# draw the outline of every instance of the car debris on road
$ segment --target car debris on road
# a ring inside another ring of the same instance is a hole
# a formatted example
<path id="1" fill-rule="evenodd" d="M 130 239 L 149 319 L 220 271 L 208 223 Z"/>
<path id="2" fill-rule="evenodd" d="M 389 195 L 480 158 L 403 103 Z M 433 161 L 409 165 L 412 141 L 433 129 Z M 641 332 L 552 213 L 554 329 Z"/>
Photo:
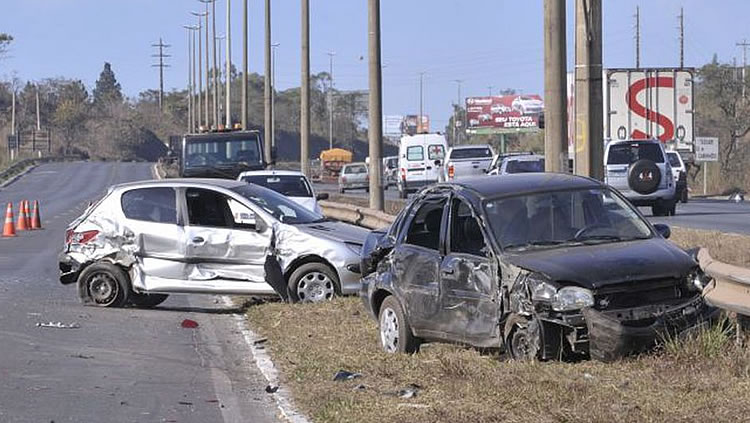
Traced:
<path id="1" fill-rule="evenodd" d="M 44 328 L 67 329 L 78 329 L 81 327 L 80 324 L 74 322 L 69 324 L 65 324 L 59 321 L 57 322 L 49 322 L 45 323 L 41 322 L 37 322 L 35 326 L 38 327 Z"/>

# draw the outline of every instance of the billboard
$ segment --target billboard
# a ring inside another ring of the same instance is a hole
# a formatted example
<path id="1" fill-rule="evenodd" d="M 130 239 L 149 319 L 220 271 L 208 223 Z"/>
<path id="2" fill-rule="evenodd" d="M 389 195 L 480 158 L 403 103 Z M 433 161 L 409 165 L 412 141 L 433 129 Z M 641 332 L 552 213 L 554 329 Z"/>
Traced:
<path id="1" fill-rule="evenodd" d="M 655 138 L 665 142 L 674 142 L 679 150 L 690 150 L 694 142 L 694 134 L 693 69 L 661 68 L 659 69 L 608 69 L 604 81 L 604 121 L 605 138 L 610 140 Z"/>
<path id="2" fill-rule="evenodd" d="M 418 115 L 406 115 L 403 119 L 401 125 L 401 130 L 402 134 L 413 135 L 417 133 L 429 133 L 430 121 L 428 115 L 423 115 L 420 124 L 419 120 Z"/>
<path id="3" fill-rule="evenodd" d="M 467 97 L 466 102 L 466 121 L 468 125 L 467 132 L 472 133 L 495 133 L 529 131 L 535 131 L 539 129 L 539 115 L 544 114 L 544 102 L 540 96 L 535 94 L 514 95 L 475 97 Z"/>

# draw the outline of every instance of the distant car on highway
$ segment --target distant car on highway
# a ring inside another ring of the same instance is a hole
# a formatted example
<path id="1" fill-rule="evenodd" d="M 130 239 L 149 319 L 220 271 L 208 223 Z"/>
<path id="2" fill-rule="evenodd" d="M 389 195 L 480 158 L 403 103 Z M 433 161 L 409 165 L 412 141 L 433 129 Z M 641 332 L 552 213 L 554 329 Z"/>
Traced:
<path id="1" fill-rule="evenodd" d="M 279 193 L 312 211 L 322 214 L 322 211 L 318 203 L 319 200 L 325 200 L 329 197 L 327 193 L 315 194 L 312 184 L 303 173 L 298 171 L 278 170 L 262 170 L 258 171 L 249 171 L 241 173 L 237 179 L 242 181 L 259 185 Z"/>
<path id="2" fill-rule="evenodd" d="M 132 303 L 139 306 L 152 307 L 164 301 L 169 294 L 201 293 L 206 294 L 277 295 L 293 301 L 312 302 L 326 301 L 336 295 L 356 293 L 359 286 L 359 252 L 366 233 L 363 229 L 328 219 L 267 188 L 235 180 L 221 179 L 170 179 L 159 181 L 147 181 L 116 185 L 100 200 L 69 225 L 65 235 L 65 243 L 59 258 L 60 280 L 63 284 L 77 283 L 79 295 L 85 303 L 103 307 L 117 307 Z"/>
<path id="3" fill-rule="evenodd" d="M 545 170 L 545 160 L 544 156 L 532 154 L 525 154 L 523 155 L 517 155 L 509 156 L 503 159 L 499 166 L 493 169 L 488 173 L 491 175 L 503 175 L 519 173 L 544 172 Z"/>
<path id="4" fill-rule="evenodd" d="M 515 98 L 512 102 L 512 108 L 517 111 L 523 115 L 530 114 L 538 114 L 543 112 L 544 105 L 543 101 L 537 98 L 532 97 L 528 96 L 520 95 Z"/>
<path id="5" fill-rule="evenodd" d="M 338 180 L 338 188 L 340 193 L 345 193 L 346 190 L 353 189 L 365 189 L 366 192 L 369 192 L 369 171 L 366 163 L 359 162 L 347 164 L 341 170 Z"/>
<path id="6" fill-rule="evenodd" d="M 441 181 L 450 181 L 473 176 L 485 175 L 495 153 L 490 146 L 486 145 L 463 145 L 451 147 L 445 159 L 445 166 Z"/>
<path id="7" fill-rule="evenodd" d="M 383 182 L 384 190 L 391 186 L 396 186 L 398 179 L 398 169 L 399 163 L 398 156 L 390 156 L 383 158 Z"/>
<path id="8" fill-rule="evenodd" d="M 676 215 L 676 187 L 670 163 L 662 143 L 657 140 L 624 140 L 610 142 L 605 149 L 605 182 L 618 190 L 636 206 L 651 206 L 653 216 Z"/>
<path id="9" fill-rule="evenodd" d="M 382 349 L 388 353 L 417 351 L 422 342 L 442 341 L 505 350 L 515 359 L 595 358 L 607 361 L 648 350 L 660 340 L 717 318 L 720 311 L 707 305 L 700 293 L 709 280 L 693 257 L 669 241 L 670 229 L 665 225 L 650 225 L 621 194 L 597 180 L 559 173 L 530 173 L 476 178 L 425 188 L 403 209 L 389 228 L 371 232 L 363 246 L 361 267 L 363 276 L 360 295 L 367 311 L 378 323 L 378 336 Z"/>
<path id="10" fill-rule="evenodd" d="M 413 192 L 422 187 L 438 182 L 442 176 L 445 163 L 445 157 L 448 146 L 444 135 L 437 133 L 431 134 L 418 134 L 411 136 L 403 136 L 400 141 L 399 148 L 399 176 L 397 184 L 400 198 L 405 199 L 409 192 Z"/>
<path id="11" fill-rule="evenodd" d="M 264 158 L 263 142 L 259 131 L 255 130 L 242 131 L 217 131 L 194 134 L 188 134 L 182 137 L 182 141 L 178 147 L 179 157 L 179 173 L 180 177 L 213 178 L 224 178 L 235 179 L 240 173 L 244 171 L 265 169 L 271 163 L 267 163 Z M 275 151 L 271 151 L 272 163 L 275 159 Z"/>
<path id="12" fill-rule="evenodd" d="M 675 184 L 676 184 L 676 198 L 683 203 L 688 203 L 687 171 L 683 160 L 680 154 L 675 151 L 666 151 L 667 157 L 671 166 Z"/>
<path id="13" fill-rule="evenodd" d="M 492 105 L 490 109 L 493 114 L 501 114 L 508 113 L 512 111 L 512 108 L 509 107 L 503 104 L 497 103 Z"/>

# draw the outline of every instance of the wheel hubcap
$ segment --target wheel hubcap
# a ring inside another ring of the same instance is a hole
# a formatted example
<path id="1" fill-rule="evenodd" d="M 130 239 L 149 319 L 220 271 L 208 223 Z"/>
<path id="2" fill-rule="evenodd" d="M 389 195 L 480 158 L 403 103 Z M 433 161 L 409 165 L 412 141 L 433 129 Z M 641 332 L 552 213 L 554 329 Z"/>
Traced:
<path id="1" fill-rule="evenodd" d="M 332 299 L 335 293 L 334 283 L 330 277 L 323 273 L 319 272 L 311 272 L 304 275 L 299 281 L 297 285 L 297 296 L 301 302 L 318 302 Z"/>
<path id="2" fill-rule="evenodd" d="M 98 273 L 90 278 L 89 285 L 89 292 L 92 299 L 96 304 L 105 305 L 111 304 L 117 296 L 119 292 L 119 286 L 113 277 L 105 273 Z"/>
<path id="3" fill-rule="evenodd" d="M 399 336 L 399 323 L 395 311 L 390 308 L 386 308 L 381 312 L 380 325 L 380 330 L 381 342 L 384 350 L 390 353 L 396 352 L 398 348 Z"/>

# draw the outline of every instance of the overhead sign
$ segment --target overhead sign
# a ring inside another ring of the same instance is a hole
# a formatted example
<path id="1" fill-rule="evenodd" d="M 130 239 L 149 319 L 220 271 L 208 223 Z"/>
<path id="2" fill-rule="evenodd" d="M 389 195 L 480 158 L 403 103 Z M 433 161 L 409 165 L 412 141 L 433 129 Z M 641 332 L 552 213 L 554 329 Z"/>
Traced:
<path id="1" fill-rule="evenodd" d="M 694 139 L 694 103 L 693 70 L 687 69 L 659 68 L 661 69 L 611 69 L 605 71 L 604 86 L 605 101 L 604 108 L 605 137 L 610 140 L 641 139 L 658 139 L 663 142 L 674 142 L 678 150 L 690 149 Z"/>
<path id="2" fill-rule="evenodd" d="M 535 131 L 539 129 L 539 117 L 544 111 L 544 103 L 539 95 L 512 95 L 508 96 L 500 96 L 470 97 L 466 98 L 466 120 L 468 124 L 467 131 L 471 133 L 496 133 L 526 131 Z"/>
<path id="3" fill-rule="evenodd" d="M 418 115 L 407 115 L 403 117 L 401 125 L 401 130 L 402 134 L 413 135 L 419 133 L 429 133 L 430 123 L 429 116 L 424 114 L 421 118 L 421 123 Z"/>
<path id="4" fill-rule="evenodd" d="M 715 137 L 695 137 L 695 160 L 701 162 L 714 162 L 719 160 L 719 140 Z"/>

